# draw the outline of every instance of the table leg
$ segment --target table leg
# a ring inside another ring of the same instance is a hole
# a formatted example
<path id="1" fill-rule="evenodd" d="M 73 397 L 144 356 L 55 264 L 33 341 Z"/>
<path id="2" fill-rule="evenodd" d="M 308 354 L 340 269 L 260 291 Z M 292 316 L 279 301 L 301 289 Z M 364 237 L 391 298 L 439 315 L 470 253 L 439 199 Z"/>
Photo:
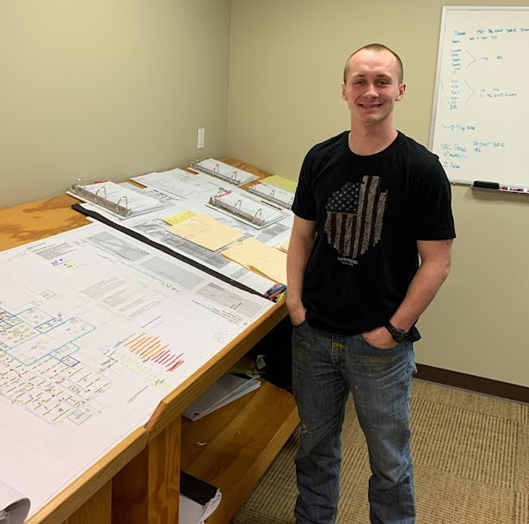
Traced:
<path id="1" fill-rule="evenodd" d="M 181 434 L 181 417 L 179 417 L 149 442 L 146 448 L 114 477 L 112 485 L 112 524 L 177 524 L 178 518 L 180 475 Z"/>

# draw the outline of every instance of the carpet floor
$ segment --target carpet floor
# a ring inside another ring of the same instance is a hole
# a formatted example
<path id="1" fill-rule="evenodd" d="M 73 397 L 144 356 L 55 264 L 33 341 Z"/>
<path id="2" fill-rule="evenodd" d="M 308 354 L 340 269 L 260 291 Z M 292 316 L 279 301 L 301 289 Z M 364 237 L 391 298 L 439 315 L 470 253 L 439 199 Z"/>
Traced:
<path id="1" fill-rule="evenodd" d="M 417 524 L 529 524 L 529 405 L 509 401 L 414 379 L 412 402 L 412 447 L 414 462 L 417 505 Z M 246 501 L 232 519 L 230 524 L 290 524 L 294 522 L 293 509 L 297 493 L 293 461 L 297 446 L 297 432 L 295 432 Z M 340 506 L 337 524 L 368 524 L 367 482 L 370 474 L 364 438 L 357 421 L 351 400 L 348 404 L 342 439 L 343 451 Z"/>

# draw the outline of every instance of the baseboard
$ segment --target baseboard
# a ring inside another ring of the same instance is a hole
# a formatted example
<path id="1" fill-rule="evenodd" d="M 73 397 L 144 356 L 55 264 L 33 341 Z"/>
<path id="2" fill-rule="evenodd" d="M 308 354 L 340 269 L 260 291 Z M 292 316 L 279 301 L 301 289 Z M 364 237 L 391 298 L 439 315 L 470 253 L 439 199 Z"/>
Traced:
<path id="1" fill-rule="evenodd" d="M 462 373 L 446 370 L 421 364 L 417 364 L 418 373 L 414 376 L 416 378 L 481 393 L 521 402 L 525 403 L 529 403 L 529 388 L 521 386 L 485 378 Z"/>

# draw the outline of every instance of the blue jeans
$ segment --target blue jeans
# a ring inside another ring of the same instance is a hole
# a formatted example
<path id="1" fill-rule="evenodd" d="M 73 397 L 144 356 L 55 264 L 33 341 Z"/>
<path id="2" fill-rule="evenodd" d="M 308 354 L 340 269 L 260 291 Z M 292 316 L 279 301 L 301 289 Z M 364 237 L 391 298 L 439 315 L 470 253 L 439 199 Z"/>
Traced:
<path id="1" fill-rule="evenodd" d="M 301 420 L 299 449 L 295 460 L 299 494 L 296 502 L 295 515 L 298 524 L 330 524 L 335 522 L 339 493 L 339 479 L 341 463 L 341 432 L 348 395 L 352 392 L 358 419 L 366 439 L 371 470 L 368 492 L 370 507 L 370 520 L 372 524 L 411 524 L 415 522 L 415 501 L 410 443 L 411 434 L 409 421 L 412 377 L 416 370 L 412 342 L 406 341 L 389 350 L 376 348 L 367 343 L 361 335 L 349 336 L 335 335 L 313 328 L 306 321 L 294 327 L 292 338 L 293 370 L 293 390 Z"/>

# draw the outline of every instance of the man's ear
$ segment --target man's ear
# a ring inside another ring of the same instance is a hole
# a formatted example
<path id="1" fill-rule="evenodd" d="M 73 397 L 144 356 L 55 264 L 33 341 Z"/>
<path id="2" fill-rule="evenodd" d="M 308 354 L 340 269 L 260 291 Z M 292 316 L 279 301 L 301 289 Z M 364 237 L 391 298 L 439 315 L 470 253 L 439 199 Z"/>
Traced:
<path id="1" fill-rule="evenodd" d="M 400 101 L 404 96 L 406 88 L 406 84 L 404 83 L 403 83 L 399 85 L 399 89 L 398 90 L 399 92 L 396 98 L 396 101 Z"/>
<path id="2" fill-rule="evenodd" d="M 347 100 L 345 87 L 345 83 L 343 81 L 341 85 L 342 89 L 342 98 L 343 100 Z"/>

